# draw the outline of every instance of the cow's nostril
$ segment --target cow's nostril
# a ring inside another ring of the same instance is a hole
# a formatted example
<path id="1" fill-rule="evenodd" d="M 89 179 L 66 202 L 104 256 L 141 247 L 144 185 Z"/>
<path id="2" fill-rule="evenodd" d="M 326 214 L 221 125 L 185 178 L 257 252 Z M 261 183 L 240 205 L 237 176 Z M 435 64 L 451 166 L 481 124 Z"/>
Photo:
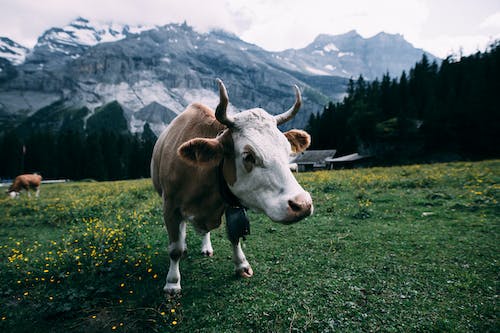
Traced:
<path id="1" fill-rule="evenodd" d="M 290 223 L 296 222 L 312 214 L 312 201 L 310 196 L 308 192 L 304 192 L 288 200 L 288 210 L 287 212 L 288 216 L 286 221 Z"/>
<path id="2" fill-rule="evenodd" d="M 288 204 L 292 211 L 296 212 L 300 212 L 302 210 L 302 206 L 299 204 L 291 200 L 290 201 L 289 199 Z"/>

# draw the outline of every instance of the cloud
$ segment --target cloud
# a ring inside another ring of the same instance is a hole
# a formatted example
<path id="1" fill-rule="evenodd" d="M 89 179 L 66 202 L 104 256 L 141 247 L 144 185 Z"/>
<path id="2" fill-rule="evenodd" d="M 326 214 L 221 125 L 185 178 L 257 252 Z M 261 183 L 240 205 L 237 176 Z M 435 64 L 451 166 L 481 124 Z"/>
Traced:
<path id="1" fill-rule="evenodd" d="M 500 30 L 500 11 L 497 12 L 489 16 L 480 23 L 480 28 L 487 29 L 496 29 L 497 31 Z"/>
<path id="2" fill-rule="evenodd" d="M 172 22 L 181 22 L 186 21 L 200 31 L 207 31 L 212 28 L 220 27 L 240 35 L 246 40 L 270 50 L 279 50 L 292 47 L 301 47 L 312 41 L 319 33 L 337 34 L 356 29 L 363 35 L 373 35 L 383 30 L 388 32 L 399 33 L 410 36 L 416 34 L 427 14 L 425 5 L 417 0 L 400 1 L 396 0 L 369 1 L 363 0 L 336 1 L 326 0 L 276 0 L 272 1 L 258 0 L 214 0 L 203 2 L 196 0 L 124 0 L 118 1 L 86 0 L 47 0 L 43 1 L 21 0 L 3 0 L 2 9 L 0 16 L 0 35 L 9 35 L 19 40 L 34 44 L 35 38 L 51 27 L 64 25 L 78 16 L 101 21 L 110 21 L 133 24 L 151 24 L 162 25 Z"/>
<path id="3" fill-rule="evenodd" d="M 444 58 L 450 55 L 460 55 L 458 54 L 467 55 L 472 54 L 478 51 L 484 52 L 493 42 L 494 38 L 483 35 L 461 35 L 455 36 L 443 34 L 444 35 L 439 35 L 420 42 L 425 50 L 433 50 L 430 52 L 441 58 Z M 500 38 L 498 34 L 496 38 Z"/>
<path id="4" fill-rule="evenodd" d="M 22 0 L 2 0 L 2 10 L 0 14 L 0 36 L 7 36 L 31 47 L 35 44 L 36 38 L 49 28 L 56 26 L 64 26 L 79 16 L 97 21 L 123 23 L 134 25 L 138 24 L 163 25 L 174 22 L 179 23 L 185 21 L 203 31 L 219 26 L 223 26 L 231 30 L 236 30 L 237 26 L 233 25 L 234 19 L 225 5 L 226 0 L 212 0 L 208 2 L 202 2 L 194 0 L 143 0 L 139 1 L 133 0 L 75 0 L 71 1 L 63 0 L 46 0 L 42 1 Z"/>
<path id="5" fill-rule="evenodd" d="M 366 37 L 374 35 L 381 31 L 393 33 L 401 33 L 407 36 L 417 35 L 428 14 L 428 8 L 420 1 L 410 0 L 402 2 L 397 0 L 371 1 L 354 0 L 346 1 L 331 1 L 311 0 L 307 1 L 297 0 L 276 0 L 271 2 L 267 1 L 257 1 L 250 4 L 246 1 L 237 1 L 238 7 L 247 21 L 253 22 L 239 32 L 243 39 L 256 43 L 269 50 L 280 50 L 291 47 L 295 48 L 302 47 L 309 43 L 320 33 L 333 34 L 343 33 L 354 29 Z"/>
<path id="6" fill-rule="evenodd" d="M 213 28 L 222 28 L 236 34 L 246 41 L 253 43 L 269 50 L 276 51 L 288 48 L 301 48 L 312 42 L 319 33 L 338 34 L 355 29 L 364 37 L 370 37 L 382 31 L 401 34 L 416 47 L 423 48 L 439 56 L 446 55 L 451 50 L 457 50 L 461 45 L 469 49 L 468 45 L 482 45 L 487 36 L 497 36 L 500 19 L 500 7 L 486 7 L 470 2 L 461 2 L 462 7 L 469 6 L 489 15 L 482 15 L 483 21 L 467 21 L 473 19 L 467 15 L 461 15 L 459 20 L 442 14 L 456 5 L 453 1 L 434 2 L 430 0 L 381 0 L 377 1 L 365 0 L 272 0 L 212 0 L 208 1 L 188 0 L 48 0 L 41 1 L 24 0 L 2 0 L 0 15 L 0 36 L 6 36 L 31 48 L 36 42 L 36 38 L 49 28 L 56 26 L 63 26 L 79 16 L 98 21 L 133 24 L 162 25 L 174 22 L 179 23 L 186 21 L 198 31 L 205 32 Z M 466 36 L 464 31 L 460 32 L 455 25 L 458 20 L 461 26 L 471 27 Z M 481 25 L 482 31 L 470 30 Z M 430 25 L 430 15 L 434 19 Z"/>

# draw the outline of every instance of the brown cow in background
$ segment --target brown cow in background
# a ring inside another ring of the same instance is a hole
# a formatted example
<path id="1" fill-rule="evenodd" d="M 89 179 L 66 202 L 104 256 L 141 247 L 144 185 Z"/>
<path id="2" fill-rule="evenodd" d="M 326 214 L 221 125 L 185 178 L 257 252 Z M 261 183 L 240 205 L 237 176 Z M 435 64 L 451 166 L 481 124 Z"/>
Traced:
<path id="1" fill-rule="evenodd" d="M 35 190 L 36 197 L 39 197 L 40 185 L 42 180 L 42 176 L 38 174 L 23 174 L 16 177 L 12 185 L 8 188 L 8 193 L 11 198 L 14 198 L 20 195 L 21 190 L 26 190 L 29 197 L 31 197 L 30 188 Z"/>

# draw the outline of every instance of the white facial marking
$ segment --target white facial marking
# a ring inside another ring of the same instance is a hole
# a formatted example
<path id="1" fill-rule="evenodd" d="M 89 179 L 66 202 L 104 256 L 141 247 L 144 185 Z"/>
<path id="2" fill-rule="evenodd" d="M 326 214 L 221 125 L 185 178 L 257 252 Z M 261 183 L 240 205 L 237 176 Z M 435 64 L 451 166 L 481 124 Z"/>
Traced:
<path id="1" fill-rule="evenodd" d="M 295 222 L 312 212 L 312 201 L 309 193 L 305 192 L 296 180 L 289 168 L 289 159 L 291 152 L 291 146 L 285 136 L 277 129 L 275 118 L 261 109 L 251 109 L 238 114 L 234 118 L 236 128 L 233 132 L 233 138 L 235 154 L 236 174 L 236 182 L 229 188 L 242 202 L 247 207 L 263 212 L 274 221 L 285 222 Z M 254 162 L 252 167 L 248 167 L 252 160 L 248 158 L 248 151 L 252 152 Z M 294 205 L 295 198 L 301 198 L 300 205 Z M 309 205 L 310 209 L 304 208 Z"/>

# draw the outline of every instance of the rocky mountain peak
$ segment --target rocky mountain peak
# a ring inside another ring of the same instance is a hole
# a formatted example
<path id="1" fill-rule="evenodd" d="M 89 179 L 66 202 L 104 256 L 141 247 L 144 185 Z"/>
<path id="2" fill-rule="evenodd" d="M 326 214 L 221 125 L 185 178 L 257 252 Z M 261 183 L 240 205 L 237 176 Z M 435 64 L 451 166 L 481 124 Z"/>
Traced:
<path id="1" fill-rule="evenodd" d="M 357 40 L 362 40 L 363 38 L 356 30 L 352 30 L 345 33 L 336 35 L 326 34 L 319 34 L 310 45 L 311 46 L 318 46 L 325 45 L 329 43 L 340 42 L 351 42 L 351 43 Z"/>
<path id="2" fill-rule="evenodd" d="M 44 107 L 63 109 L 67 107 L 79 109 L 85 107 L 92 116 L 99 107 L 114 101 L 121 106 L 121 111 L 114 114 L 125 118 L 131 132 L 141 131 L 146 123 L 158 134 L 171 118 L 182 111 L 189 103 L 200 102 L 215 107 L 218 101 L 216 77 L 222 78 L 229 90 L 231 101 L 230 109 L 237 111 L 259 106 L 274 115 L 292 106 L 294 95 L 291 86 L 296 83 L 303 91 L 304 109 L 288 126 L 304 127 L 310 114 L 320 112 L 326 103 L 340 99 L 345 93 L 348 79 L 362 74 L 369 81 L 388 72 L 392 75 L 400 75 L 402 70 L 411 68 L 421 58 L 424 51 L 414 48 L 399 35 L 382 34 L 366 39 L 353 30 L 341 35 L 319 35 L 307 48 L 286 50 L 282 52 L 270 52 L 242 40 L 234 34 L 219 30 L 201 34 L 185 23 L 168 24 L 160 27 L 135 27 L 121 24 L 96 22 L 80 17 L 64 26 L 49 29 L 42 35 L 24 63 L 15 66 L 5 59 L 0 59 L 0 127 L 3 119 L 28 118 Z"/>
<path id="3" fill-rule="evenodd" d="M 131 35 L 137 34 L 143 31 L 155 28 L 151 26 L 131 26 L 122 24 L 91 21 L 85 18 L 79 17 L 63 27 L 54 27 L 44 32 L 39 38 L 33 50 L 27 58 L 27 62 L 38 65 L 42 64 L 45 66 L 56 66 L 69 60 L 78 58 L 86 50 L 91 47 L 101 43 L 119 41 Z"/>
<path id="4" fill-rule="evenodd" d="M 23 63 L 29 50 L 27 47 L 25 47 L 6 37 L 0 37 L 0 58 L 4 58 L 13 64 L 16 65 Z"/>

